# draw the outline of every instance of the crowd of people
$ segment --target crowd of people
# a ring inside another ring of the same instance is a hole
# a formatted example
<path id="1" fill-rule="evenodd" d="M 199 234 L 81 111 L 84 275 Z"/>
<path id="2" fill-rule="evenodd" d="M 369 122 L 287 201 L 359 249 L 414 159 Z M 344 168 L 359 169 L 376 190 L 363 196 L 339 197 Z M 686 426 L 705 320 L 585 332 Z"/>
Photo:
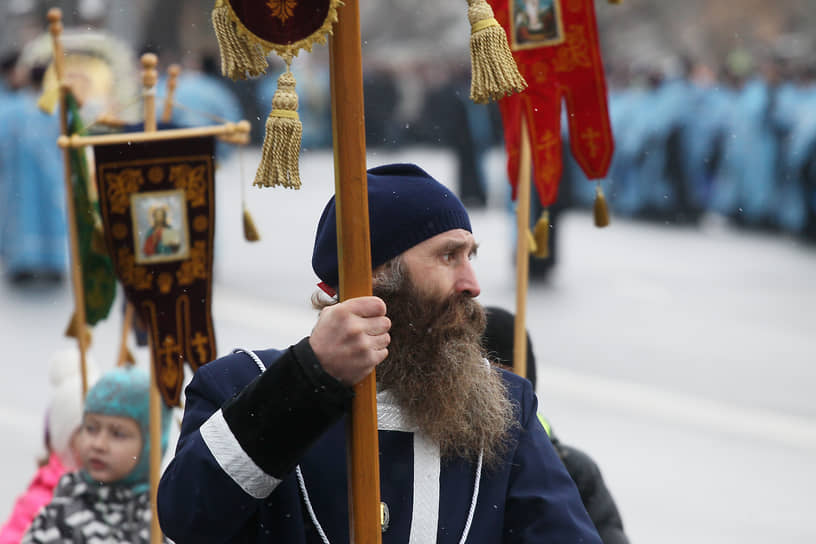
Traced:
<path id="1" fill-rule="evenodd" d="M 662 72 L 643 70 L 611 83 L 609 95 L 610 116 L 617 146 L 605 184 L 613 210 L 619 215 L 694 224 L 705 212 L 724 216 L 740 227 L 790 233 L 812 241 L 816 240 L 816 125 L 813 106 L 816 95 L 816 72 L 804 66 L 794 70 L 778 59 L 769 59 L 758 65 L 746 52 L 734 51 L 719 73 L 691 62 L 677 63 L 677 69 Z M 593 198 L 592 187 L 568 155 L 565 175 L 573 205 L 590 206 Z"/>
<path id="2" fill-rule="evenodd" d="M 749 55 L 736 51 L 717 73 L 700 64 L 676 63 L 675 69 L 614 69 L 608 74 L 609 110 L 616 146 L 608 176 L 602 181 L 612 212 L 618 216 L 694 225 L 707 213 L 729 218 L 736 226 L 786 233 L 811 241 L 816 240 L 816 118 L 812 112 L 816 94 L 816 72 L 806 67 L 791 68 L 773 58 L 758 65 Z M 483 162 L 486 150 L 502 146 L 501 118 L 496 105 L 474 105 L 469 99 L 468 63 L 403 61 L 401 65 L 371 61 L 364 72 L 366 138 L 368 147 L 434 146 L 448 149 L 455 158 L 459 196 L 470 210 L 486 206 L 488 182 Z M 3 60 L 3 83 L 0 92 L 0 207 L 0 250 L 7 276 L 22 281 L 34 277 L 60 278 L 66 265 L 63 190 L 60 183 L 61 161 L 59 150 L 38 144 L 45 134 L 57 135 L 57 118 L 39 113 L 35 105 L 44 66 L 25 71 L 15 70 L 13 55 Z M 248 118 L 253 125 L 252 136 L 259 145 L 281 65 L 273 63 L 268 76 L 251 82 L 232 83 L 219 76 L 216 57 L 203 54 L 197 68 L 183 71 L 177 85 L 172 124 L 190 126 Z M 331 148 L 331 115 L 329 81 L 325 54 L 301 58 L 291 67 L 298 81 L 304 150 Z M 555 212 L 571 207 L 592 207 L 594 189 L 570 154 L 566 122 L 562 123 L 564 173 Z M 219 145 L 219 158 L 225 158 L 232 148 Z M 166 77 L 161 77 L 157 93 L 164 95 Z M 9 201 L 19 202 L 20 206 L 6 207 Z"/>
<path id="3" fill-rule="evenodd" d="M 380 460 L 384 542 L 426 541 L 627 543 L 620 514 L 594 460 L 579 449 L 560 442 L 539 411 L 535 390 L 535 358 L 528 338 L 530 382 L 504 369 L 512 366 L 513 315 L 499 308 L 484 309 L 476 300 L 481 290 L 471 262 L 476 249 L 468 212 L 451 191 L 414 164 L 393 164 L 368 171 L 368 198 L 371 210 L 374 295 L 339 302 L 333 294 L 339 283 L 335 198 L 329 200 L 318 223 L 312 265 L 324 291 L 312 301 L 321 311 L 312 333 L 284 350 L 236 351 L 199 369 L 186 389 L 184 415 L 175 457 L 162 475 L 157 504 L 162 531 L 176 542 L 260 542 L 272 539 L 290 542 L 344 541 L 348 533 L 348 505 L 343 501 L 346 479 L 344 419 L 348 417 L 354 386 L 377 366 Z M 149 542 L 151 517 L 149 493 L 148 374 L 136 366 L 115 367 L 96 379 L 95 364 L 89 363 L 87 396 L 82 400 L 78 352 L 69 350 L 52 361 L 52 391 L 44 443 L 49 454 L 0 532 L 0 543 Z M 161 450 L 167 446 L 169 412 L 163 409 Z"/>

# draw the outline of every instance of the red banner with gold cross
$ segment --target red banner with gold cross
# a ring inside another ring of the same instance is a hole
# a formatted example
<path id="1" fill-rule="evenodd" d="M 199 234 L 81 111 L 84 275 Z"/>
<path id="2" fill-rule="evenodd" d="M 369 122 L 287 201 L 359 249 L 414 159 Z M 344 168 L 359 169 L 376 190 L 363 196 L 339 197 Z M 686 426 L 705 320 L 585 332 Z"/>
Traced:
<path id="1" fill-rule="evenodd" d="M 185 359 L 194 370 L 217 357 L 211 309 L 214 220 L 214 141 L 212 137 L 163 141 L 95 146 L 94 151 L 100 207 L 108 250 L 127 297 L 148 327 L 158 386 L 166 403 L 172 406 L 178 405 L 184 377 L 183 366 Z"/>
<path id="2" fill-rule="evenodd" d="M 515 200 L 518 179 L 522 116 L 526 117 L 532 149 L 534 182 L 543 207 L 549 206 L 555 201 L 563 168 L 561 152 L 561 111 L 562 99 L 567 103 L 570 145 L 575 159 L 590 179 L 605 177 L 610 164 L 614 146 L 608 111 L 606 85 L 601 58 L 593 0 L 489 0 L 496 18 L 505 30 L 518 67 L 529 86 L 525 91 L 506 97 L 499 102 L 503 120 L 506 151 L 508 156 L 508 172 Z"/>

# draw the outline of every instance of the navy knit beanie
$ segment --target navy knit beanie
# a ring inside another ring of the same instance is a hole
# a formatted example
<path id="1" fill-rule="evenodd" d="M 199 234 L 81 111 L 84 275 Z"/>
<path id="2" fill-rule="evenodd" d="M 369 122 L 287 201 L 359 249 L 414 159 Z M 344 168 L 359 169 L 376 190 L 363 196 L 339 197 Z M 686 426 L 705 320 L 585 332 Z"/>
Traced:
<path id="1" fill-rule="evenodd" d="M 472 230 L 468 214 L 458 197 L 451 191 L 414 164 L 392 164 L 369 169 L 367 175 L 372 270 L 418 244 L 438 234 L 455 229 Z M 312 259 L 312 265 L 316 274 L 324 283 L 333 288 L 339 286 L 337 251 L 337 235 L 335 197 L 333 196 L 324 209 L 318 225 Z"/>

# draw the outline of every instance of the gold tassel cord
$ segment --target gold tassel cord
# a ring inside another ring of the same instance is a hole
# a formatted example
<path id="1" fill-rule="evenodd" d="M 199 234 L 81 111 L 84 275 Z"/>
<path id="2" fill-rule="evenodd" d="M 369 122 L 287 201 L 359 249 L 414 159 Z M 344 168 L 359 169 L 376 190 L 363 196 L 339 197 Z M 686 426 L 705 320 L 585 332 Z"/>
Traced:
<path id="1" fill-rule="evenodd" d="M 298 98 L 295 91 L 296 81 L 289 68 L 291 58 L 287 58 L 287 70 L 278 78 L 278 87 L 273 97 L 272 109 L 266 122 L 266 132 L 263 145 L 261 159 L 254 182 L 254 186 L 265 187 L 282 186 L 288 188 L 299 189 L 301 185 L 299 174 L 299 156 L 302 134 L 302 126 L 297 112 Z"/>
<path id="2" fill-rule="evenodd" d="M 264 73 L 268 66 L 265 49 L 242 33 L 236 23 L 236 18 L 230 7 L 225 0 L 217 0 L 211 15 L 212 22 L 221 55 L 221 69 L 223 75 L 235 80 L 258 76 Z"/>
<path id="3" fill-rule="evenodd" d="M 600 228 L 608 226 L 610 223 L 610 218 L 607 203 L 599 181 L 596 187 L 596 195 L 593 209 L 595 226 Z"/>
<path id="4" fill-rule="evenodd" d="M 490 100 L 497 100 L 508 94 L 522 91 L 527 87 L 527 83 L 521 75 L 510 50 L 505 32 L 496 19 L 490 5 L 484 0 L 469 0 L 468 16 L 471 26 L 471 39 L 470 43 L 472 72 L 470 99 L 477 103 L 486 103 Z"/>
<path id="5" fill-rule="evenodd" d="M 244 236 L 247 241 L 252 242 L 260 241 L 260 237 L 254 221 L 248 209 L 244 206 L 243 213 L 243 224 Z"/>
<path id="6" fill-rule="evenodd" d="M 549 211 L 544 209 L 534 228 L 534 237 L 536 244 L 536 249 L 531 251 L 534 257 L 541 259 L 548 258 L 549 256 L 549 242 L 550 230 Z"/>
<path id="7" fill-rule="evenodd" d="M 246 194 L 244 182 L 245 178 L 244 171 L 244 156 L 242 152 L 239 152 L 239 181 L 241 189 L 241 202 L 243 213 L 242 212 L 244 239 L 249 242 L 256 242 L 260 240 L 260 235 L 253 218 L 246 204 Z"/>

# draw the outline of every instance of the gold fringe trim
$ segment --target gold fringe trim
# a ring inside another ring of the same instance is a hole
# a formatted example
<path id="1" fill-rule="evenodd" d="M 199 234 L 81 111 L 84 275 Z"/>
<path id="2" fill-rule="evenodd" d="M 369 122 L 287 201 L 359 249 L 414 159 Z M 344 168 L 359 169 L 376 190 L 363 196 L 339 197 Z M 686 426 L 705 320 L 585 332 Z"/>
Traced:
<path id="1" fill-rule="evenodd" d="M 268 66 L 266 55 L 267 51 L 255 40 L 251 39 L 246 32 L 241 32 L 238 27 L 240 23 L 228 3 L 223 0 L 217 0 L 211 15 L 212 22 L 221 55 L 221 69 L 223 75 L 235 80 L 258 76 L 264 73 Z"/>
<path id="2" fill-rule="evenodd" d="M 534 228 L 534 236 L 536 243 L 536 249 L 531 252 L 534 257 L 542 259 L 549 257 L 549 242 L 550 230 L 549 211 L 544 209 Z"/>
<path id="3" fill-rule="evenodd" d="M 251 242 L 255 242 L 260 240 L 260 236 L 253 219 L 248 209 L 244 206 L 243 213 L 243 224 L 244 236 L 247 241 Z"/>
<path id="4" fill-rule="evenodd" d="M 263 145 L 261 159 L 254 182 L 254 186 L 265 187 L 281 186 L 298 190 L 301 186 L 299 175 L 299 154 L 302 136 L 302 125 L 297 114 L 298 98 L 295 91 L 296 83 L 294 76 L 289 69 L 287 60 L 287 70 L 278 78 L 278 87 L 273 97 L 272 109 L 266 122 L 266 132 Z"/>
<path id="5" fill-rule="evenodd" d="M 215 10 L 223 8 L 227 13 L 234 30 L 234 34 L 240 39 L 259 46 L 265 55 L 273 51 L 282 57 L 295 56 L 301 48 L 309 53 L 316 44 L 326 44 L 327 36 L 332 33 L 332 26 L 338 21 L 337 8 L 345 4 L 340 0 L 330 0 L 328 12 L 321 27 L 305 38 L 289 44 L 279 44 L 265 40 L 256 35 L 244 25 L 235 13 L 230 4 L 229 0 L 217 0 L 213 14 L 213 22 L 215 26 Z"/>
<path id="6" fill-rule="evenodd" d="M 608 226 L 610 223 L 610 218 L 607 203 L 599 181 L 596 187 L 596 195 L 593 209 L 595 226 L 600 228 Z"/>
<path id="7" fill-rule="evenodd" d="M 522 91 L 527 87 L 527 83 L 521 75 L 509 47 L 506 34 L 495 18 L 491 6 L 484 0 L 469 0 L 468 16 L 471 26 L 471 39 L 470 43 L 472 74 L 470 98 L 477 103 L 486 103 L 490 100 L 497 100 L 509 94 Z"/>

